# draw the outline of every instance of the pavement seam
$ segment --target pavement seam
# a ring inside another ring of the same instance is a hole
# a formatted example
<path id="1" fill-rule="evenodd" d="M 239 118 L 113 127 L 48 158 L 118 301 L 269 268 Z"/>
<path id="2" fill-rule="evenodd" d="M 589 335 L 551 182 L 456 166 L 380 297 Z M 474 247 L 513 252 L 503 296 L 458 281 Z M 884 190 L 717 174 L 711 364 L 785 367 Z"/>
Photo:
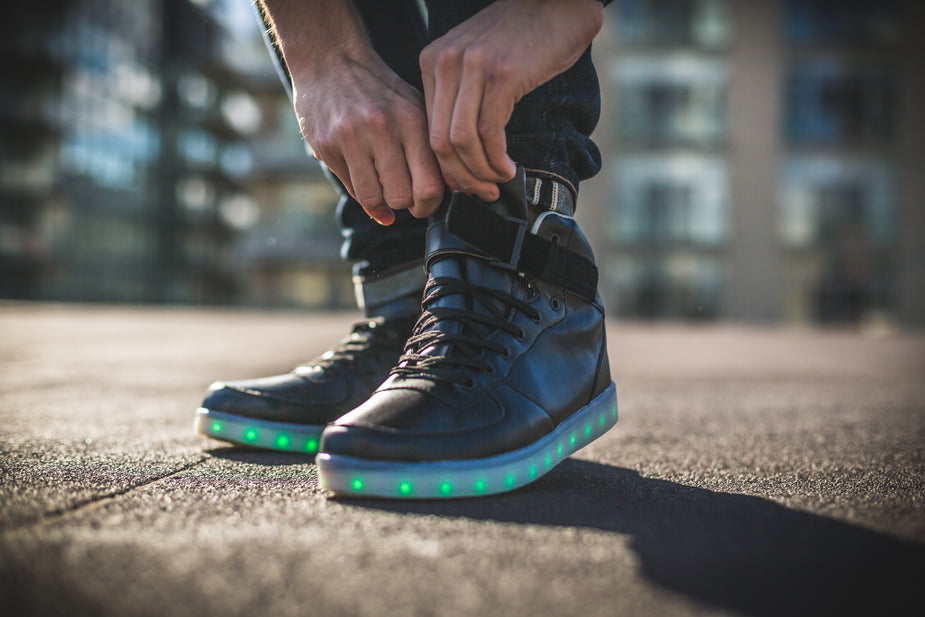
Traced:
<path id="1" fill-rule="evenodd" d="M 4 534 L 21 530 L 27 528 L 39 528 L 56 523 L 69 517 L 103 507 L 132 492 L 183 473 L 205 462 L 209 457 L 203 455 L 199 459 L 189 463 L 167 474 L 150 478 L 144 481 L 110 493 L 77 502 L 69 506 L 56 509 L 43 514 L 39 518 L 13 525 L 1 530 Z"/>

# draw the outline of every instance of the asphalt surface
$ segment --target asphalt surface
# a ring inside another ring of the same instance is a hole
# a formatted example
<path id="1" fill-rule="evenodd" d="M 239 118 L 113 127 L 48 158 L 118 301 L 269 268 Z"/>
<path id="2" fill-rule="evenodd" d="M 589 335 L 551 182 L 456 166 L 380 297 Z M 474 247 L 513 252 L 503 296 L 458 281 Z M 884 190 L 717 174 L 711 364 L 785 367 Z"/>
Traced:
<path id="1" fill-rule="evenodd" d="M 192 434 L 193 413 L 210 381 L 277 373 L 321 351 L 344 335 L 355 316 L 77 307 L 0 304 L 0 612 L 7 615 L 507 615 L 888 615 L 917 613 L 922 609 L 925 551 L 925 335 L 724 326 L 693 327 L 610 324 L 611 365 L 618 388 L 621 418 L 615 429 L 534 484 L 508 495 L 450 502 L 406 502 L 333 498 L 318 487 L 315 466 L 305 457 L 230 448 Z"/>

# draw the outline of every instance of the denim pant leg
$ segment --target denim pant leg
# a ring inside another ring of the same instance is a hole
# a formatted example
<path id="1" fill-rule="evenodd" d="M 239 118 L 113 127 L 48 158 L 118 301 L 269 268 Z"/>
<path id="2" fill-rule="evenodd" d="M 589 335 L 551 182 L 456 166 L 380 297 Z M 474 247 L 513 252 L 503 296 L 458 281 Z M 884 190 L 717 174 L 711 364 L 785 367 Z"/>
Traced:
<path id="1" fill-rule="evenodd" d="M 591 59 L 590 46 L 571 68 L 542 85 L 522 98 L 517 104 L 506 128 L 508 153 L 514 161 L 522 165 L 530 176 L 552 179 L 568 186 L 576 197 L 579 181 L 594 176 L 601 168 L 600 152 L 590 137 L 599 119 L 601 106 L 599 82 Z M 429 36 L 433 41 L 490 4 L 493 0 L 427 0 L 429 19 Z M 556 36 L 555 24 L 551 24 L 546 34 L 550 39 Z"/>
<path id="2" fill-rule="evenodd" d="M 337 216 L 344 240 L 341 252 L 344 258 L 356 262 L 355 273 L 363 277 L 372 277 L 423 259 L 426 221 L 414 218 L 405 210 L 397 211 L 395 222 L 386 228 L 373 221 L 333 174 L 327 173 L 341 195 Z M 423 91 L 418 58 L 421 50 L 426 43 L 426 27 L 415 0 L 354 0 L 365 23 L 374 48 L 388 65 L 403 79 Z M 266 34 L 265 39 L 287 92 L 292 96 L 291 80 L 281 53 Z"/>

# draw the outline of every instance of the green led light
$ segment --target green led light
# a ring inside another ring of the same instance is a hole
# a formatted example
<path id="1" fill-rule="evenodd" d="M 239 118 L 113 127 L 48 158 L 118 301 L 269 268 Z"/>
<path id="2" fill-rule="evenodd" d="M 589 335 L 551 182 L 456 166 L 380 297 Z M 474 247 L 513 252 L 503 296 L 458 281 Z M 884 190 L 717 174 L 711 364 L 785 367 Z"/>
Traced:
<path id="1" fill-rule="evenodd" d="M 530 480 L 536 478 L 537 473 L 537 469 L 535 465 L 531 465 L 528 472 Z"/>
<path id="2" fill-rule="evenodd" d="M 563 452 L 563 446 L 560 442 L 557 447 L 557 454 L 558 456 L 562 456 Z"/>
<path id="3" fill-rule="evenodd" d="M 617 408 L 615 403 L 612 407 L 611 414 L 613 418 L 616 418 L 617 416 Z"/>
<path id="4" fill-rule="evenodd" d="M 506 477 L 505 483 L 508 488 L 513 488 L 515 484 L 516 480 L 514 475 L 512 474 L 511 474 Z"/>
<path id="5" fill-rule="evenodd" d="M 547 468 L 551 467 L 551 456 L 549 455 L 548 454 L 545 458 L 545 465 Z"/>
<path id="6" fill-rule="evenodd" d="M 589 437 L 590 437 L 592 433 L 592 429 L 590 424 L 587 424 L 585 428 L 585 435 Z"/>
<path id="7" fill-rule="evenodd" d="M 450 495 L 453 489 L 452 484 L 447 481 L 440 484 L 439 490 L 442 495 Z"/>
<path id="8" fill-rule="evenodd" d="M 475 482 L 475 492 L 480 493 L 484 493 L 487 488 L 487 483 L 484 479 L 480 479 Z"/>
<path id="9" fill-rule="evenodd" d="M 275 443 L 278 448 L 284 449 L 289 447 L 291 443 L 291 439 L 288 435 L 284 433 L 280 433 L 276 438 Z"/>
<path id="10" fill-rule="evenodd" d="M 318 448 L 318 440 L 314 438 L 311 438 L 306 441 L 304 448 L 307 452 L 311 453 L 315 453 Z"/>
<path id="11" fill-rule="evenodd" d="M 353 478 L 351 485 L 354 491 L 362 491 L 364 484 L 361 478 Z"/>
<path id="12" fill-rule="evenodd" d="M 215 421 L 217 422 L 213 422 L 211 426 L 211 430 L 216 433 L 220 433 L 221 432 L 223 427 L 222 426 L 221 422 Z"/>
<path id="13" fill-rule="evenodd" d="M 258 437 L 258 433 L 256 429 L 250 428 L 245 431 L 244 436 L 245 441 L 252 442 L 256 441 Z"/>
<path id="14" fill-rule="evenodd" d="M 600 416 L 599 423 L 601 427 L 604 427 L 606 423 L 606 416 L 607 415 L 603 414 Z"/>
<path id="15" fill-rule="evenodd" d="M 406 496 L 411 494 L 413 489 L 412 485 L 409 481 L 405 481 L 400 483 L 398 489 L 400 494 Z"/>
<path id="16" fill-rule="evenodd" d="M 569 439 L 569 442 L 570 446 L 574 446 L 576 442 L 576 438 L 575 434 L 572 434 Z"/>

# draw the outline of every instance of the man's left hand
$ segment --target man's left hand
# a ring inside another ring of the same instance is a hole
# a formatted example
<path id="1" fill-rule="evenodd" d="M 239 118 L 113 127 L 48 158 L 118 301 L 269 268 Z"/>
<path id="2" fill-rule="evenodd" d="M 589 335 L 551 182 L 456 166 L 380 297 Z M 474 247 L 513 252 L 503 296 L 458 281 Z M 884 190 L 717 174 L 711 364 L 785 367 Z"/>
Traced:
<path id="1" fill-rule="evenodd" d="M 515 173 L 514 163 L 507 154 L 505 128 L 516 104 L 523 96 L 573 65 L 589 45 L 603 24 L 603 8 L 599 0 L 498 0 L 426 47 L 420 57 L 429 127 L 430 145 L 436 155 L 445 181 L 451 189 L 467 192 L 491 202 L 499 197 L 497 183 L 508 181 Z"/>

